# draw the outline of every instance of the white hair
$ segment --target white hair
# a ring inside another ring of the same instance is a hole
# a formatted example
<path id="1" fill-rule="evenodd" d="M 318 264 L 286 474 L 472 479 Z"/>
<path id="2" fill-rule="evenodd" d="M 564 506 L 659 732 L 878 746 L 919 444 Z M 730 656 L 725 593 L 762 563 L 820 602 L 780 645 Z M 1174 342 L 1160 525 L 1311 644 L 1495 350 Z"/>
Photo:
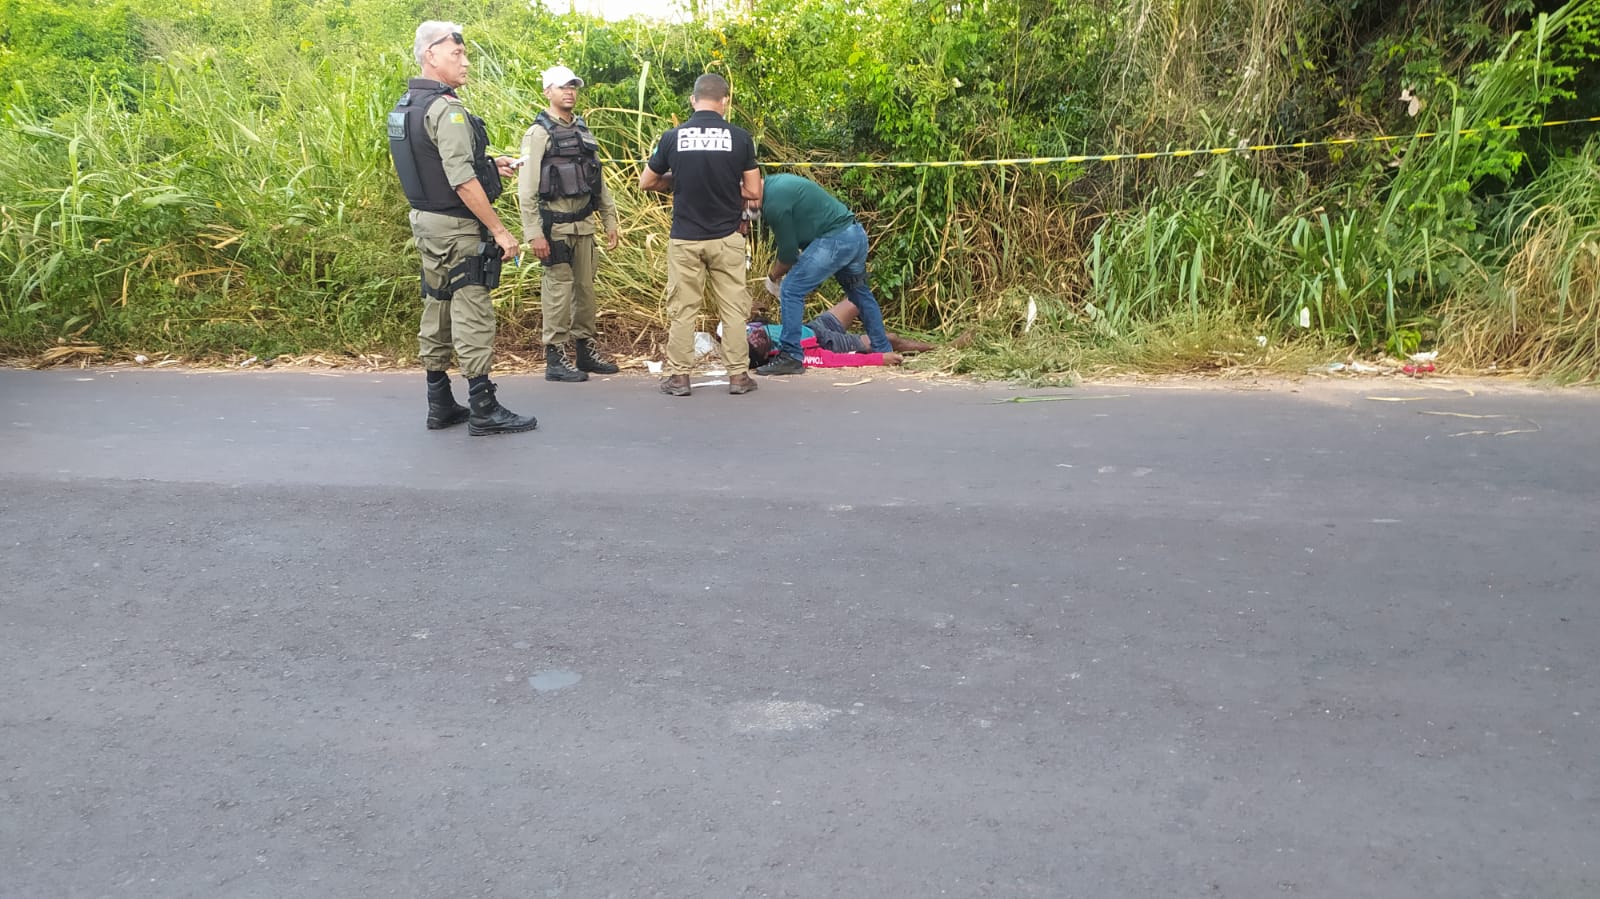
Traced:
<path id="1" fill-rule="evenodd" d="M 417 29 L 414 41 L 414 57 L 419 67 L 423 64 L 423 58 L 428 48 L 441 39 L 455 33 L 461 33 L 463 30 L 461 25 L 452 22 L 430 20 L 422 23 Z"/>

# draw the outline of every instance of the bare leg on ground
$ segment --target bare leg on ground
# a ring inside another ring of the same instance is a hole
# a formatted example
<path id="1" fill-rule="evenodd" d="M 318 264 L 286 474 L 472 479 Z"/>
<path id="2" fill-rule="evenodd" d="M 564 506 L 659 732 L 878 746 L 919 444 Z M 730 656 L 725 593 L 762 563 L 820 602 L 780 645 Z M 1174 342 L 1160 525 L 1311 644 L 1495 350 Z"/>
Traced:
<path id="1" fill-rule="evenodd" d="M 848 330 L 859 317 L 859 312 L 854 303 L 845 298 L 826 311 L 836 318 L 843 329 Z"/>
<path id="2" fill-rule="evenodd" d="M 898 353 L 917 352 L 933 351 L 936 347 L 932 344 L 900 336 L 889 332 L 888 337 L 893 349 Z"/>
<path id="3" fill-rule="evenodd" d="M 895 353 L 924 352 L 935 350 L 935 345 L 899 336 L 892 332 L 887 332 L 887 336 Z M 846 331 L 859 317 L 858 308 L 847 299 L 839 302 L 828 310 L 839 322 Z M 870 338 L 862 334 L 858 340 L 862 353 L 871 352 Z"/>

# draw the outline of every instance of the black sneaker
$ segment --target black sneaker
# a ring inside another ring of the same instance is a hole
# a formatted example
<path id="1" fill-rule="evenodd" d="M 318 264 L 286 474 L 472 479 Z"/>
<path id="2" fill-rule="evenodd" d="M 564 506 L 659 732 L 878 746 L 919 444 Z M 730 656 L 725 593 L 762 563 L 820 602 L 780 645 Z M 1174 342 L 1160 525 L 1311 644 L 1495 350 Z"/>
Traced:
<path id="1" fill-rule="evenodd" d="M 771 361 L 755 369 L 755 373 L 766 376 L 800 374 L 805 372 L 806 368 L 802 361 L 786 355 L 780 354 Z"/>

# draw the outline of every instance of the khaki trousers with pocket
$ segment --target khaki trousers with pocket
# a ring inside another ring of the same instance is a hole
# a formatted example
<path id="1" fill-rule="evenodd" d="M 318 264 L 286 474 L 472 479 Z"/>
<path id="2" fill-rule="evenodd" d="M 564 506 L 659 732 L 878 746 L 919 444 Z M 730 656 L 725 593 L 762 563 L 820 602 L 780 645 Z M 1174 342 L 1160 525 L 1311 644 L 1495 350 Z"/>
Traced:
<path id="1" fill-rule="evenodd" d="M 748 371 L 748 345 L 745 331 L 752 304 L 744 279 L 746 237 L 735 233 L 724 238 L 700 241 L 671 239 L 668 246 L 668 279 L 666 309 L 669 325 L 666 371 L 667 375 L 688 375 L 693 369 L 695 324 L 708 284 L 722 325 L 722 352 L 730 377 Z"/>
<path id="2" fill-rule="evenodd" d="M 488 374 L 492 365 L 492 348 L 496 326 L 495 314 L 488 289 L 479 284 L 459 288 L 448 301 L 425 295 L 418 338 L 419 346 L 418 356 L 427 371 L 443 371 L 449 368 L 453 351 L 462 374 L 468 378 Z M 448 283 L 450 270 L 478 253 L 483 231 L 476 220 L 412 210 L 410 216 L 412 231 L 421 257 L 423 277 L 432 291 L 443 290 Z"/>
<path id="3" fill-rule="evenodd" d="M 595 280 L 597 265 L 597 248 L 594 234 L 553 235 L 551 242 L 561 241 L 571 245 L 573 257 L 572 262 L 554 266 L 545 266 L 541 283 L 542 337 L 545 344 L 562 345 L 573 339 L 593 339 L 596 335 L 597 306 L 595 292 Z"/>

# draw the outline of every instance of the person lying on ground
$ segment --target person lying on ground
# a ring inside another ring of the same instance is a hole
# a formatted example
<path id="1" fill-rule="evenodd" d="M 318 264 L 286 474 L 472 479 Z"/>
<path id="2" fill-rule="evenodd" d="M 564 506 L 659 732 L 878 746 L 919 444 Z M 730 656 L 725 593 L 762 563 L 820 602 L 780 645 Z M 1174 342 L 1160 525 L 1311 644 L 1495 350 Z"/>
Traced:
<path id="1" fill-rule="evenodd" d="M 857 308 L 850 300 L 843 300 L 802 326 L 800 343 L 804 365 L 811 367 L 853 367 L 902 364 L 905 354 L 934 350 L 934 345 L 890 333 L 886 335 L 893 349 L 888 352 L 872 351 L 870 338 L 865 335 L 849 333 L 848 328 L 860 318 Z M 783 326 L 754 320 L 746 330 L 752 363 L 769 360 L 780 353 L 779 342 Z"/>

